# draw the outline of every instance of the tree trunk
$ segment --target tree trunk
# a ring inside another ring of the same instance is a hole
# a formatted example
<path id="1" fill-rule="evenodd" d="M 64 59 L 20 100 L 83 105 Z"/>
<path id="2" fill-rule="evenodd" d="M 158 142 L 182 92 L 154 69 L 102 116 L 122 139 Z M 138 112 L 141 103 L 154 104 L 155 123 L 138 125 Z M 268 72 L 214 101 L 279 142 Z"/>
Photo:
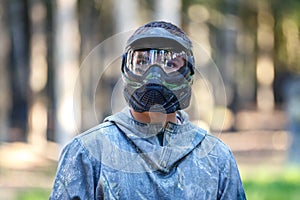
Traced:
<path id="1" fill-rule="evenodd" d="M 79 125 L 75 121 L 76 115 L 80 115 L 80 110 L 74 110 L 73 100 L 74 96 L 74 91 L 81 88 L 74 88 L 78 71 L 78 62 L 79 42 L 78 24 L 76 12 L 77 11 L 76 0 L 57 0 L 57 6 L 54 15 L 55 20 L 54 23 L 55 28 L 54 49 L 54 62 L 55 70 L 54 74 L 55 94 L 55 138 L 58 143 L 63 146 L 74 137 L 76 129 Z"/>
<path id="2" fill-rule="evenodd" d="M 29 4 L 31 28 L 30 53 L 30 75 L 29 79 L 30 87 L 32 92 L 32 96 L 30 109 L 29 132 L 29 140 L 37 150 L 41 151 L 45 150 L 47 142 L 47 101 L 47 97 L 45 93 L 45 89 L 46 87 L 48 74 L 47 57 L 47 50 L 46 27 L 46 22 L 47 10 L 45 5 L 42 0 L 30 0 Z"/>
<path id="3" fill-rule="evenodd" d="M 8 32 L 7 21 L 6 5 L 7 4 L 4 3 L 0 4 L 0 6 L 1 13 L 0 14 L 0 42 L 1 40 L 0 47 L 0 89 L 1 93 L 0 104 L 0 142 L 3 142 L 8 140 L 8 115 L 10 106 L 11 98 L 10 99 L 11 93 L 9 87 L 9 68 L 8 64 L 9 44 L 10 46 L 9 40 L 10 40 Z"/>
<path id="4" fill-rule="evenodd" d="M 28 54 L 29 50 L 28 28 L 27 1 L 22 1 L 14 0 L 12 1 L 8 1 L 8 5 L 9 19 L 11 34 L 11 51 L 10 76 L 12 96 L 12 109 L 10 115 L 11 128 L 9 134 L 9 141 L 26 141 L 27 137 L 28 106 L 29 89 L 28 86 L 29 62 L 29 58 Z"/>
<path id="5" fill-rule="evenodd" d="M 114 16 L 115 32 L 118 33 L 125 31 L 128 31 L 137 27 L 138 23 L 138 12 L 139 8 L 138 1 L 132 0 L 114 0 Z"/>
<path id="6" fill-rule="evenodd" d="M 155 4 L 154 19 L 157 20 L 163 20 L 169 22 L 170 22 L 179 26 L 181 26 L 181 12 L 182 14 L 181 7 L 181 0 L 155 0 Z"/>

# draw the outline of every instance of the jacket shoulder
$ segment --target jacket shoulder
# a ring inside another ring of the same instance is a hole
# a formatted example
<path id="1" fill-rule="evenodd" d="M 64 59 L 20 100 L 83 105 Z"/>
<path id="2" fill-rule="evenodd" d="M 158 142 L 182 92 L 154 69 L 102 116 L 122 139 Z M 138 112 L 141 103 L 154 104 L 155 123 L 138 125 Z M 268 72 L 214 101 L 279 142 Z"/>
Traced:
<path id="1" fill-rule="evenodd" d="M 119 139 L 121 136 L 120 132 L 116 126 L 113 123 L 109 122 L 104 122 L 80 134 L 73 139 L 79 142 L 83 149 L 85 149 L 86 153 L 97 159 L 100 159 L 100 156 L 106 148 L 107 144 Z"/>
<path id="2" fill-rule="evenodd" d="M 227 159 L 233 157 L 231 149 L 220 139 L 217 137 L 208 133 L 207 133 L 201 143 L 200 148 L 203 155 L 207 156 L 207 155 L 215 157 Z"/>
<path id="3" fill-rule="evenodd" d="M 109 129 L 114 128 L 115 125 L 113 123 L 109 122 L 103 122 L 98 125 L 91 128 L 83 132 L 76 136 L 76 138 L 80 140 L 81 139 L 85 137 L 88 137 L 90 135 L 97 134 L 101 134 L 105 133 L 105 130 Z"/>

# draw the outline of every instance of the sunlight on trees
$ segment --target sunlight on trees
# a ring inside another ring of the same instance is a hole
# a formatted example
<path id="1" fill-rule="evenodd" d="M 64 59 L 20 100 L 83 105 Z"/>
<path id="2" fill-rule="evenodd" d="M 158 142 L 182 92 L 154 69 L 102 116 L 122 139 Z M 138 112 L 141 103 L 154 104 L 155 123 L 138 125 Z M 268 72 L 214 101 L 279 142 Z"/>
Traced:
<path id="1" fill-rule="evenodd" d="M 258 55 L 257 63 L 256 68 L 256 73 L 258 84 L 259 84 L 257 94 L 257 104 L 259 109 L 263 111 L 272 111 L 275 105 L 272 84 L 274 80 L 274 63 L 273 59 L 274 39 L 274 20 L 269 10 L 269 5 L 262 3 L 258 3 L 258 24 L 257 33 Z"/>
<path id="2" fill-rule="evenodd" d="M 63 146 L 76 134 L 76 126 L 74 118 L 73 105 L 73 98 L 75 87 L 75 82 L 78 75 L 78 71 L 79 63 L 78 64 L 79 48 L 80 39 L 79 37 L 77 16 L 76 11 L 76 0 L 58 0 L 55 15 L 55 42 L 54 49 L 55 63 L 54 61 L 55 69 L 55 99 L 57 107 L 56 116 L 56 133 L 55 135 L 58 142 Z"/>

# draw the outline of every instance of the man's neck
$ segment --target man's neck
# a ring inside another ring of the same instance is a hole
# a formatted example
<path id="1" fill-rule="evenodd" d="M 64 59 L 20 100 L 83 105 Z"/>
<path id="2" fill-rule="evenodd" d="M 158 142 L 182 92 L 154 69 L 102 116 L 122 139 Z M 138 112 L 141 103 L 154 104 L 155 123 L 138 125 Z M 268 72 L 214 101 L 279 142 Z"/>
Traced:
<path id="1" fill-rule="evenodd" d="M 156 112 L 144 112 L 140 113 L 135 111 L 132 109 L 130 109 L 130 111 L 135 120 L 136 120 L 143 123 L 162 123 L 164 127 L 168 122 L 178 123 L 177 122 L 176 113 L 164 114 L 166 113 Z"/>

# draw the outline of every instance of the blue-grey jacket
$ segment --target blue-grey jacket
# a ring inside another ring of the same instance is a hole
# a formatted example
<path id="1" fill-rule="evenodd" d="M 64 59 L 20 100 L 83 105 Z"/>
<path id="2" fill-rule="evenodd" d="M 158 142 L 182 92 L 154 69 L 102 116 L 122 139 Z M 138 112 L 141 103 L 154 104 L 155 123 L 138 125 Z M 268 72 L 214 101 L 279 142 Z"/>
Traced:
<path id="1" fill-rule="evenodd" d="M 183 111 L 177 112 L 183 124 L 168 123 L 163 129 L 161 124 L 146 124 L 135 121 L 127 108 L 121 112 L 106 118 L 105 122 L 75 137 L 64 149 L 61 155 L 50 199 L 56 200 L 73 199 L 89 200 L 96 199 L 128 199 L 132 200 L 145 199 L 151 199 L 190 200 L 194 199 L 201 200 L 239 200 L 246 199 L 240 176 L 234 157 L 228 147 L 217 138 L 207 133 L 203 130 L 193 125 Z M 157 133 L 163 133 L 163 144 L 158 141 Z"/>

